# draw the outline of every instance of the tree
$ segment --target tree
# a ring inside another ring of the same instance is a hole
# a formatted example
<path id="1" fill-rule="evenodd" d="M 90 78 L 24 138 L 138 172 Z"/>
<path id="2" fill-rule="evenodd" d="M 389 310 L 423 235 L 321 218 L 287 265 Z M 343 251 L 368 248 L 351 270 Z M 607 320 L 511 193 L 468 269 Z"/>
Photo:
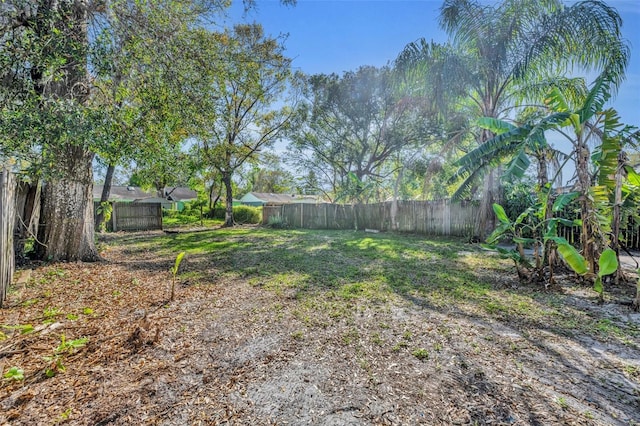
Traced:
<path id="1" fill-rule="evenodd" d="M 451 46 L 437 49 L 423 41 L 408 45 L 399 58 L 400 62 L 415 66 L 425 72 L 417 74 L 444 105 L 451 109 L 450 101 L 469 118 L 453 133 L 455 141 L 464 140 L 470 134 L 479 146 L 496 136 L 493 132 L 475 126 L 475 120 L 480 117 L 504 119 L 523 97 L 522 86 L 548 75 L 559 75 L 569 67 L 574 65 L 588 69 L 602 69 L 614 58 L 623 58 L 627 49 L 620 41 L 620 19 L 615 10 L 600 1 L 584 1 L 565 7 L 558 0 L 507 0 L 490 7 L 475 0 L 446 0 L 441 8 L 440 23 L 451 38 Z M 492 204 L 498 200 L 497 178 L 492 168 L 485 173 L 479 169 L 473 178 L 484 177 L 481 211 L 476 230 L 479 236 L 484 236 L 493 225 Z M 457 91 L 447 92 L 453 85 L 458 85 Z M 439 95 L 442 91 L 450 93 L 449 98 Z M 627 62 L 618 62 L 623 70 Z"/>
<path id="2" fill-rule="evenodd" d="M 360 202 L 367 198 L 362 189 L 381 181 L 394 171 L 385 167 L 400 151 L 427 141 L 429 132 L 428 123 L 420 119 L 420 111 L 416 109 L 416 105 L 402 95 L 397 89 L 394 70 L 387 67 L 381 68 L 366 66 L 342 75 L 316 75 L 309 78 L 309 100 L 303 107 L 307 122 L 297 127 L 292 136 L 291 155 L 301 172 L 314 171 L 314 179 L 324 183 L 324 190 L 333 200 L 341 194 L 350 194 L 348 198 Z"/>
<path id="3" fill-rule="evenodd" d="M 200 33 L 200 45 L 203 52 L 209 52 L 202 65 L 202 101 L 207 107 L 202 109 L 202 131 L 198 138 L 199 152 L 204 162 L 220 173 L 226 194 L 225 226 L 233 226 L 233 175 L 245 162 L 254 160 L 260 151 L 275 142 L 292 121 L 295 111 L 296 76 L 291 71 L 291 60 L 284 56 L 282 40 L 265 36 L 262 27 L 257 24 L 235 26 L 233 30 L 218 34 Z M 279 109 L 275 105 L 288 91 L 291 96 Z M 215 58 L 224 58 L 220 62 Z"/>
<path id="4" fill-rule="evenodd" d="M 105 117 L 94 104 L 96 92 L 92 77 L 93 65 L 89 60 L 92 43 L 101 39 L 97 35 L 99 27 L 105 29 L 120 39 L 127 37 L 138 40 L 151 50 L 164 50 L 165 55 L 155 56 L 164 58 L 165 71 L 162 77 L 165 81 L 181 81 L 170 73 L 178 52 L 177 28 L 195 27 L 204 23 L 227 3 L 220 1 L 184 2 L 176 0 L 161 0 L 157 2 L 112 2 L 67 0 L 56 2 L 45 0 L 34 2 L 17 0 L 3 6 L 0 24 L 0 56 L 3 63 L 3 88 L 11 88 L 2 94 L 4 117 L 9 116 L 15 124 L 8 130 L 41 156 L 38 164 L 47 177 L 43 192 L 42 225 L 40 229 L 38 253 L 41 257 L 54 260 L 96 260 L 98 256 L 94 241 L 92 190 L 92 162 L 97 148 L 93 142 L 101 137 L 97 129 Z"/>
<path id="5" fill-rule="evenodd" d="M 247 192 L 274 193 L 290 193 L 294 192 L 294 178 L 291 172 L 284 168 L 279 156 L 273 153 L 264 152 L 260 155 L 258 164 L 252 165 L 251 171 L 247 175 L 248 185 Z"/>

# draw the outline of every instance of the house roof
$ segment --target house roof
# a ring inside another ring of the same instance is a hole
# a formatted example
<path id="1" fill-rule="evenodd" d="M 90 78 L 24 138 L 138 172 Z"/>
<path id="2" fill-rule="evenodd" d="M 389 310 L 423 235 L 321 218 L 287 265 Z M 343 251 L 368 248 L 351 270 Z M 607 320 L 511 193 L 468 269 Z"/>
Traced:
<path id="1" fill-rule="evenodd" d="M 114 186 L 111 187 L 109 200 L 114 201 L 130 201 L 146 199 L 157 198 L 157 191 L 153 189 L 148 191 L 145 191 L 138 187 L 130 186 Z M 171 201 L 187 201 L 197 199 L 197 192 L 185 187 L 166 187 L 163 192 L 165 195 L 165 199 Z M 104 185 L 94 185 L 93 192 L 94 199 L 100 199 Z"/>
<path id="2" fill-rule="evenodd" d="M 114 186 L 111 187 L 109 200 L 122 201 L 131 201 L 144 198 L 151 198 L 157 196 L 156 191 L 143 191 L 140 187 L 126 186 Z M 93 190 L 93 195 L 94 199 L 100 199 L 103 191 L 103 185 L 94 185 Z"/>
<path id="3" fill-rule="evenodd" d="M 197 199 L 197 192 L 188 188 L 184 187 L 164 187 L 164 194 L 166 199 L 173 201 L 184 201 L 193 200 Z"/>
<path id="4" fill-rule="evenodd" d="M 319 201 L 317 196 L 306 195 L 286 194 L 267 193 L 249 192 L 242 197 L 240 201 L 243 202 L 258 202 L 278 204 L 305 203 L 316 203 Z"/>

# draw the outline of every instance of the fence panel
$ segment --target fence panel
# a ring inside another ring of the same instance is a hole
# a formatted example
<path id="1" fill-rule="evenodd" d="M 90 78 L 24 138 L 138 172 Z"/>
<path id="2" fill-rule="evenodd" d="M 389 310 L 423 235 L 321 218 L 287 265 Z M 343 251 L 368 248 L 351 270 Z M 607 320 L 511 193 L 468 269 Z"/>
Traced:
<path id="1" fill-rule="evenodd" d="M 14 247 L 13 240 L 14 236 L 15 216 L 15 193 L 16 187 L 15 176 L 8 168 L 4 168 L 0 173 L 0 215 L 1 219 L 0 226 L 0 308 L 6 297 L 7 290 L 12 281 L 15 266 Z"/>
<path id="2" fill-rule="evenodd" d="M 115 202 L 111 204 L 113 208 L 110 221 L 107 224 L 107 230 L 114 231 L 137 231 L 158 230 L 162 230 L 162 205 L 159 203 L 137 203 Z M 94 211 L 97 211 L 99 203 L 94 203 Z"/>
<path id="3" fill-rule="evenodd" d="M 398 201 L 394 219 L 391 217 L 392 203 L 390 202 L 360 205 L 324 204 L 287 204 L 263 207 L 263 224 L 268 224 L 271 218 L 277 218 L 293 228 L 326 229 L 373 229 L 384 231 L 393 230 L 392 221 L 396 223 L 396 230 L 400 232 L 409 232 L 433 235 L 471 236 L 472 230 L 477 209 L 474 203 L 452 203 L 446 199 L 438 201 Z"/>

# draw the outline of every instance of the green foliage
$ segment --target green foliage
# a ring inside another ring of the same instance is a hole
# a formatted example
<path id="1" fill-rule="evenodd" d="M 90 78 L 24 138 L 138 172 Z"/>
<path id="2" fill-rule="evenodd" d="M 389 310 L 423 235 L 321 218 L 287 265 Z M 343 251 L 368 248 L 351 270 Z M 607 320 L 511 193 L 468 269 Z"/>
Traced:
<path id="1" fill-rule="evenodd" d="M 535 184 L 532 179 L 526 179 L 519 180 L 507 180 L 503 181 L 503 196 L 504 202 L 503 206 L 506 213 L 510 220 L 514 221 L 524 212 L 529 208 L 534 207 L 537 203 L 537 197 L 533 188 L 535 188 Z"/>
<path id="2" fill-rule="evenodd" d="M 559 253 L 567 263 L 571 267 L 573 271 L 580 275 L 584 275 L 589 271 L 588 264 L 585 258 L 571 245 L 563 238 L 558 237 L 554 239 L 557 245 L 557 249 Z"/>
<path id="3" fill-rule="evenodd" d="M 175 296 L 175 285 L 180 265 L 186 253 L 186 252 L 183 251 L 178 254 L 175 260 L 174 266 L 170 269 L 171 272 L 173 277 L 172 282 L 171 292 L 170 296 L 170 300 L 173 301 Z"/>
<path id="4" fill-rule="evenodd" d="M 199 47 L 203 63 L 210 64 L 197 72 L 199 79 L 196 83 L 199 91 L 196 95 L 199 100 L 199 129 L 196 149 L 203 168 L 217 172 L 225 188 L 225 202 L 230 205 L 233 201 L 233 176 L 243 165 L 256 162 L 260 150 L 271 145 L 289 129 L 296 114 L 297 93 L 300 86 L 300 76 L 291 71 L 291 60 L 284 55 L 283 39 L 266 36 L 260 24 L 242 24 L 220 34 L 198 33 L 193 42 Z M 247 222 L 246 218 L 225 217 L 225 226 L 233 226 L 234 222 Z M 210 61 L 211 56 L 227 58 L 223 61 Z M 277 106 L 281 101 L 285 106 Z"/>
<path id="5" fill-rule="evenodd" d="M 23 369 L 14 366 L 7 370 L 3 375 L 4 380 L 13 381 L 19 381 L 24 380 L 24 373 Z"/>
<path id="6" fill-rule="evenodd" d="M 55 350 L 55 354 L 62 354 L 66 353 L 70 354 L 74 352 L 78 349 L 84 347 L 88 341 L 88 338 L 80 338 L 72 340 L 66 340 L 66 336 L 62 333 L 60 337 L 61 338 L 61 342 Z"/>
<path id="7" fill-rule="evenodd" d="M 240 205 L 241 206 L 233 206 L 233 214 L 235 222 L 241 224 L 257 224 L 261 223 L 262 217 L 262 207 L 256 207 Z M 213 209 L 213 218 L 218 219 L 224 220 L 226 211 L 226 209 L 221 207 Z"/>
<path id="8" fill-rule="evenodd" d="M 22 325 L 17 325 L 13 326 L 5 325 L 1 325 L 0 327 L 11 330 L 18 330 L 22 334 L 28 334 L 34 331 L 34 329 L 33 325 L 29 324 L 26 324 Z"/>
<path id="9" fill-rule="evenodd" d="M 429 353 L 427 349 L 423 348 L 418 348 L 420 349 L 415 349 L 412 353 L 413 356 L 422 361 L 427 360 L 429 357 Z"/>
<path id="10" fill-rule="evenodd" d="M 113 204 L 108 201 L 104 202 L 101 202 L 97 209 L 96 214 L 102 214 L 103 219 L 99 226 L 101 232 L 106 231 L 107 223 L 110 222 L 113 211 Z"/>
<path id="11" fill-rule="evenodd" d="M 286 221 L 283 217 L 279 216 L 271 216 L 269 218 L 267 226 L 277 229 L 284 229 L 288 227 L 288 225 Z"/>
<path id="12" fill-rule="evenodd" d="M 614 250 L 608 248 L 600 255 L 599 262 L 599 268 L 597 276 L 594 285 L 594 290 L 600 295 L 601 301 L 603 297 L 604 289 L 602 279 L 604 276 L 612 274 L 618 270 L 618 264 L 617 255 Z"/>
<path id="13" fill-rule="evenodd" d="M 65 356 L 72 354 L 86 345 L 88 341 L 88 338 L 80 338 L 72 340 L 67 340 L 65 334 L 60 334 L 60 343 L 54 350 L 53 354 L 50 356 L 44 357 L 45 361 L 50 362 L 49 366 L 45 370 L 45 375 L 47 378 L 51 378 L 58 374 L 66 371 L 66 367 L 64 361 Z"/>
<path id="14" fill-rule="evenodd" d="M 435 143 L 436 135 L 440 129 L 434 123 L 433 115 L 419 99 L 411 99 L 399 86 L 400 73 L 389 67 L 362 66 L 355 71 L 329 75 L 321 74 L 308 77 L 308 102 L 300 107 L 301 122 L 293 128 L 290 135 L 293 142 L 290 146 L 292 161 L 300 173 L 307 175 L 313 171 L 314 186 L 324 188 L 332 197 L 348 202 L 365 202 L 374 198 L 384 181 L 383 176 L 392 176 L 394 170 L 398 170 L 397 157 L 408 159 L 427 146 Z"/>

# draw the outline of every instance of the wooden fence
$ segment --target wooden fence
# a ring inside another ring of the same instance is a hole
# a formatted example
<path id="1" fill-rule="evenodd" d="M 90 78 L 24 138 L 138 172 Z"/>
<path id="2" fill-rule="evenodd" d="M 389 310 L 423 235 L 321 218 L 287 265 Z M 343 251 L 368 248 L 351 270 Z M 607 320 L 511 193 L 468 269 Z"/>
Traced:
<path id="1" fill-rule="evenodd" d="M 107 230 L 112 231 L 135 231 L 158 230 L 162 229 L 162 207 L 160 203 L 140 203 L 112 202 L 113 209 L 111 214 L 111 218 L 107 224 Z M 97 202 L 94 203 L 94 210 L 96 213 L 100 204 Z"/>
<path id="2" fill-rule="evenodd" d="M 472 236 L 476 217 L 478 213 L 478 207 L 476 203 L 468 202 L 457 202 L 453 203 L 448 200 L 437 201 L 398 201 L 395 209 L 392 202 L 357 205 L 323 204 L 286 204 L 263 207 L 263 224 L 268 224 L 278 220 L 294 228 L 323 229 L 373 229 L 383 231 L 389 231 L 410 232 L 431 235 Z"/>
<path id="3" fill-rule="evenodd" d="M 15 262 L 13 240 L 15 221 L 15 194 L 16 186 L 14 174 L 6 167 L 0 171 L 0 215 L 1 219 L 0 226 L 0 308 L 6 297 L 7 290 L 12 281 L 13 277 Z"/>

